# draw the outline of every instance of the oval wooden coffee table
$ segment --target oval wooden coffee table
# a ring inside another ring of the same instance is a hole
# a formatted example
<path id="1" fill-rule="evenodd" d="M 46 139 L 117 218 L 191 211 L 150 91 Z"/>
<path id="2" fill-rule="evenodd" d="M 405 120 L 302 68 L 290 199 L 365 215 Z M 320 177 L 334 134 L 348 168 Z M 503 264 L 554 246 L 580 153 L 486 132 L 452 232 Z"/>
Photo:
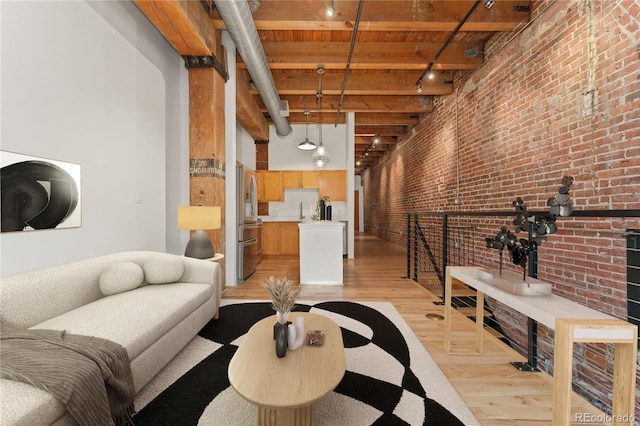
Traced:
<path id="1" fill-rule="evenodd" d="M 332 391 L 339 383 L 344 375 L 346 366 L 344 349 L 341 331 L 338 325 L 326 317 L 316 314 L 292 312 L 289 320 L 295 324 L 297 316 L 304 316 L 305 336 L 308 330 L 322 330 L 324 334 L 324 344 L 319 346 L 311 346 L 304 344 L 295 351 L 287 350 L 286 356 L 280 359 L 276 355 L 273 334 L 273 326 L 276 322 L 275 315 L 264 319 L 254 324 L 245 336 L 229 365 L 228 374 L 230 384 L 241 397 L 258 406 L 258 425 L 264 426 L 283 425 L 314 425 L 314 403 Z"/>

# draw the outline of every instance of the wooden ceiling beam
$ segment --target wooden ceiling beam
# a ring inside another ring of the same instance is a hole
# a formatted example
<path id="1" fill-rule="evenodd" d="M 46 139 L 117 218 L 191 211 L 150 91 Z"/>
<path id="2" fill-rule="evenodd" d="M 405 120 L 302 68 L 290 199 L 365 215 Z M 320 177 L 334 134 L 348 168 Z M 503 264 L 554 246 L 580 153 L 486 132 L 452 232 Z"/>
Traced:
<path id="1" fill-rule="evenodd" d="M 362 136 L 364 137 L 369 136 L 371 137 L 376 135 L 385 136 L 401 136 L 408 130 L 409 126 L 386 126 L 364 125 L 356 124 L 355 129 L 355 136 Z"/>
<path id="2" fill-rule="evenodd" d="M 344 95 L 341 111 L 348 112 L 364 112 L 377 113 L 391 112 L 395 113 L 430 112 L 433 110 L 432 96 L 397 96 L 383 95 L 379 96 L 357 95 Z M 316 95 L 287 95 L 280 98 L 288 102 L 290 112 L 318 111 L 318 104 Z M 333 112 L 335 113 L 338 109 L 340 97 L 336 95 L 327 95 L 323 97 L 322 103 L 323 111 Z M 264 113 L 266 108 L 260 99 L 257 101 L 261 109 Z"/>
<path id="3" fill-rule="evenodd" d="M 376 73 L 358 72 L 354 70 L 349 75 L 344 95 L 415 95 L 419 96 L 432 95 L 447 95 L 453 93 L 453 85 L 447 82 L 452 81 L 451 73 L 436 72 L 434 80 L 425 80 L 422 85 L 422 92 L 418 93 L 415 84 L 421 73 L 420 71 L 410 72 Z M 315 95 L 319 85 L 319 79 L 317 73 L 305 72 L 272 72 L 276 87 L 280 95 Z M 343 83 L 343 73 L 336 73 L 326 72 L 323 77 L 323 95 L 340 95 Z M 253 88 L 251 93 L 256 94 L 259 93 Z"/>
<path id="4" fill-rule="evenodd" d="M 269 124 L 261 112 L 259 107 L 254 98 L 250 93 L 249 88 L 249 74 L 245 71 L 239 70 L 236 74 L 236 118 L 251 137 L 255 140 L 269 140 Z"/>
<path id="5" fill-rule="evenodd" d="M 374 137 L 355 136 L 355 142 L 356 146 L 363 145 L 365 146 L 365 148 L 373 142 Z M 386 145 L 393 144 L 397 143 L 397 138 L 392 136 L 379 136 L 377 145 Z"/>
<path id="6" fill-rule="evenodd" d="M 303 112 L 291 112 L 291 110 L 287 119 L 290 124 L 306 124 L 306 117 Z M 336 125 L 335 121 L 336 117 L 335 111 L 323 111 L 322 116 L 322 123 L 326 125 Z M 310 125 L 317 125 L 318 122 L 319 124 L 320 118 L 318 111 L 314 111 L 309 113 L 309 121 Z M 338 124 L 344 124 L 346 121 L 346 117 L 344 111 L 339 115 Z M 268 113 L 267 115 L 269 120 Z"/>
<path id="7" fill-rule="evenodd" d="M 383 126 L 412 126 L 418 123 L 419 114 L 415 113 L 363 113 L 355 113 L 355 118 L 358 125 L 367 125 L 372 126 L 376 125 Z M 301 112 L 290 113 L 287 120 L 291 124 L 302 124 L 306 123 L 306 116 Z M 334 113 L 323 111 L 322 116 L 322 124 L 336 125 L 336 117 Z M 314 125 L 320 122 L 320 118 L 318 112 L 310 112 L 309 117 L 309 122 Z M 345 124 L 345 113 L 340 113 L 337 124 Z M 271 121 L 267 113 L 267 121 Z"/>
<path id="8" fill-rule="evenodd" d="M 377 1 L 375 7 L 364 6 L 358 31 L 453 31 L 463 17 L 473 5 L 473 0 L 396 0 L 392 1 Z M 358 0 L 335 0 L 336 16 L 330 17 L 326 16 L 327 0 L 307 0 L 303 1 L 274 0 L 261 2 L 253 15 L 257 30 L 352 30 L 357 14 Z M 467 22 L 462 26 L 461 31 L 510 31 L 516 26 L 529 18 L 529 12 L 518 12 L 515 7 L 529 7 L 529 0 L 505 1 L 495 1 L 491 9 L 478 7 Z M 215 9 L 212 14 L 213 21 L 217 28 L 224 29 L 224 23 Z"/>
<path id="9" fill-rule="evenodd" d="M 185 0 L 135 0 L 133 1 L 181 56 L 209 56 L 213 55 L 220 58 L 221 44 L 220 33 L 205 11 L 200 2 Z"/>
<path id="10" fill-rule="evenodd" d="M 424 70 L 442 47 L 442 43 L 374 42 L 363 42 L 355 45 L 349 69 L 372 69 L 376 70 L 397 69 L 403 69 Z M 350 42 L 262 42 L 271 69 L 317 69 L 317 64 L 323 64 L 326 69 L 334 69 L 345 70 L 350 48 Z M 483 52 L 484 47 L 479 43 L 454 43 L 448 45 L 432 68 L 442 70 L 475 69 L 483 63 L 483 55 L 479 54 L 474 57 L 465 57 L 465 50 L 476 48 Z M 247 68 L 238 54 L 238 68 Z"/>
<path id="11" fill-rule="evenodd" d="M 419 114 L 415 113 L 355 113 L 355 121 L 360 125 L 381 125 L 385 126 L 396 125 L 414 125 L 418 124 Z"/>

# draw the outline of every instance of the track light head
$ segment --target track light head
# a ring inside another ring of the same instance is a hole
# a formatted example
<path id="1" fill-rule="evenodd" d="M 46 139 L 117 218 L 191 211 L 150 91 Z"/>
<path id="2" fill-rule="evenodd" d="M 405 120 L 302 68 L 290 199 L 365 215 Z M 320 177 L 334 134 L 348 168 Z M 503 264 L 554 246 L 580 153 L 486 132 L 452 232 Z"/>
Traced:
<path id="1" fill-rule="evenodd" d="M 330 4 L 327 10 L 327 14 L 329 17 L 333 17 L 335 13 L 334 1 L 332 0 L 330 2 Z"/>
<path id="2" fill-rule="evenodd" d="M 421 81 L 419 82 L 418 83 L 416 87 L 417 92 L 420 93 L 422 92 L 422 88 Z"/>
<path id="3" fill-rule="evenodd" d="M 489 9 L 493 6 L 494 2 L 494 0 L 484 0 L 484 4 L 485 8 Z"/>

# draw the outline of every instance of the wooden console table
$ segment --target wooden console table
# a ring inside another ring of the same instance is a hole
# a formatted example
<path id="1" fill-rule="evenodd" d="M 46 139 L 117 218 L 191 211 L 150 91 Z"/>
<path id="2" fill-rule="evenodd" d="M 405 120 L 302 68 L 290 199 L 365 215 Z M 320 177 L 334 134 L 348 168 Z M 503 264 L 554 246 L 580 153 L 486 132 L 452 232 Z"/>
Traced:
<path id="1" fill-rule="evenodd" d="M 444 348 L 447 353 L 454 354 L 451 348 L 451 317 L 452 313 L 451 298 L 452 282 L 454 278 L 476 289 L 477 293 L 476 307 L 475 354 L 482 354 L 482 338 L 484 318 L 484 298 L 485 294 L 555 331 L 554 346 L 553 413 L 552 424 L 560 426 L 571 423 L 570 399 L 572 386 L 572 374 L 573 344 L 578 342 L 589 343 L 613 343 L 615 348 L 612 419 L 612 425 L 633 425 L 635 402 L 636 365 L 638 328 L 634 325 L 556 295 L 542 296 L 520 296 L 512 294 L 479 279 L 478 272 L 481 268 L 475 267 L 447 267 L 445 286 L 445 325 Z"/>

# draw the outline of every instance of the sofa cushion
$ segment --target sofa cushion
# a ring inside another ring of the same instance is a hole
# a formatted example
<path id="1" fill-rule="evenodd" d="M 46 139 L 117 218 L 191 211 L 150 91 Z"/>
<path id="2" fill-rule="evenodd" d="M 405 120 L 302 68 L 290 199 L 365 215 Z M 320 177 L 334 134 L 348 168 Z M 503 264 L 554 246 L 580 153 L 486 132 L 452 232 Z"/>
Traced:
<path id="1" fill-rule="evenodd" d="M 142 267 L 146 281 L 150 284 L 166 284 L 179 281 L 184 272 L 184 264 L 181 258 L 174 255 L 170 255 L 156 254 L 143 262 Z"/>
<path id="2" fill-rule="evenodd" d="M 99 286 L 101 293 L 107 296 L 131 290 L 132 290 L 140 286 L 144 280 L 144 273 L 142 268 L 137 264 L 133 262 L 119 262 L 112 265 L 102 272 L 99 278 Z"/>
<path id="3" fill-rule="evenodd" d="M 144 286 L 130 291 L 106 297 L 31 327 L 38 329 L 46 329 L 65 330 L 69 333 L 93 336 L 107 339 L 120 344 L 127 350 L 131 361 L 213 296 L 213 286 L 206 284 L 184 283 L 174 283 L 162 285 Z"/>
<path id="4" fill-rule="evenodd" d="M 2 395 L 2 412 L 0 424 L 5 425 L 47 425 L 51 424 L 65 414 L 67 410 L 64 404 L 48 392 L 35 386 L 25 383 L 8 379 L 2 379 L 0 382 L 0 395 Z"/>

